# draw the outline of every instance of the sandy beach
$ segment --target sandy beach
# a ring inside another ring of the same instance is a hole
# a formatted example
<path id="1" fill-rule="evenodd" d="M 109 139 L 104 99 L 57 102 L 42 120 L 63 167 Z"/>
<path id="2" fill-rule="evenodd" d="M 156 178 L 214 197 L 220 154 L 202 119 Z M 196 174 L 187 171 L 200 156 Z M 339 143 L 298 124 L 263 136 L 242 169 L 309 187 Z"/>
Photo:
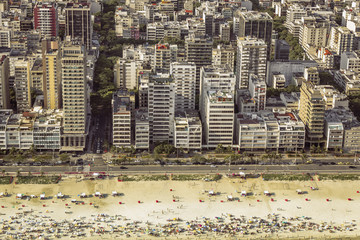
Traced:
<path id="1" fill-rule="evenodd" d="M 360 220 L 358 210 L 360 206 L 360 186 L 359 181 L 306 181 L 302 182 L 264 181 L 260 178 L 254 179 L 242 179 L 224 178 L 218 182 L 195 181 L 160 181 L 118 182 L 116 178 L 101 180 L 77 180 L 73 177 L 63 178 L 59 184 L 39 185 L 0 185 L 0 192 L 8 192 L 12 196 L 0 198 L 1 213 L 0 220 L 0 239 L 13 237 L 11 233 L 30 232 L 29 228 L 37 226 L 34 236 L 50 239 L 57 234 L 64 240 L 73 236 L 85 239 L 96 239 L 131 238 L 148 239 L 154 236 L 173 238 L 259 238 L 317 237 L 356 237 L 360 235 L 357 225 Z M 45 200 L 34 198 L 27 200 L 15 199 L 18 193 L 30 196 L 44 193 L 49 198 Z M 89 195 L 99 191 L 105 198 L 91 197 L 82 199 L 78 195 L 84 192 Z M 77 224 L 73 234 L 66 234 L 66 228 L 57 230 L 63 223 L 70 229 Z M 262 221 L 272 222 L 273 231 L 266 229 Z M 65 195 L 66 199 L 56 199 L 58 191 Z M 244 223 L 250 225 L 256 223 L 254 227 L 240 229 Z M 112 191 L 117 191 L 121 196 L 111 196 Z M 251 196 L 240 196 L 243 190 Z M 301 189 L 305 194 L 297 194 L 296 189 Z M 299 230 L 293 231 L 290 226 L 298 226 Z M 263 191 L 268 191 L 273 195 L 265 196 Z M 41 225 L 47 230 L 41 233 Z M 228 196 L 232 196 L 233 201 L 228 201 Z M 214 195 L 210 196 L 208 191 L 213 191 Z M 70 200 L 80 201 L 76 204 Z M 319 189 L 311 190 L 311 187 Z"/>

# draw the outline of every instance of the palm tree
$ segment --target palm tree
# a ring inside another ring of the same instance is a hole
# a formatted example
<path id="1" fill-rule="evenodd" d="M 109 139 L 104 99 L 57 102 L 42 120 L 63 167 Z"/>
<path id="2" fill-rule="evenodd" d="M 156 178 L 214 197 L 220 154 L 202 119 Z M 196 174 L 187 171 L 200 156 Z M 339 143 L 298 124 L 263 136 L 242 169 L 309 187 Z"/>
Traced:
<path id="1" fill-rule="evenodd" d="M 301 158 L 304 165 L 306 161 L 307 161 L 308 157 L 304 152 L 301 156 Z"/>

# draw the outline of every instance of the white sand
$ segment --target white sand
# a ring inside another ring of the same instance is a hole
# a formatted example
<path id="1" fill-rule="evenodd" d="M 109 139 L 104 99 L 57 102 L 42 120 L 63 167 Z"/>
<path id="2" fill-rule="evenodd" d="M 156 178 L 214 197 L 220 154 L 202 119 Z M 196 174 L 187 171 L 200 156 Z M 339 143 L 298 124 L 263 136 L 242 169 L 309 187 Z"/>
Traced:
<path id="1" fill-rule="evenodd" d="M 6 206 L 1 211 L 1 220 L 21 210 L 35 209 L 57 220 L 73 218 L 84 216 L 89 218 L 100 213 L 105 213 L 111 215 L 121 215 L 135 221 L 148 221 L 154 223 L 166 223 L 167 219 L 180 218 L 184 220 L 193 220 L 197 218 L 208 217 L 212 219 L 223 214 L 231 213 L 236 216 L 244 215 L 247 217 L 256 216 L 265 218 L 269 214 L 278 213 L 286 217 L 306 216 L 311 217 L 313 222 L 319 223 L 324 222 L 341 225 L 345 222 L 360 221 L 359 209 L 360 205 L 360 194 L 355 192 L 360 189 L 359 181 L 329 181 L 287 182 L 271 181 L 267 182 L 260 179 L 251 179 L 245 180 L 225 178 L 218 182 L 190 181 L 183 182 L 173 181 L 141 182 L 117 182 L 117 179 L 75 182 L 72 178 L 61 181 L 59 184 L 47 185 L 0 185 L 0 193 L 6 190 L 13 196 L 6 198 L 0 198 L 0 206 Z M 42 192 L 53 197 L 59 192 L 71 196 L 65 200 L 59 200 L 55 198 L 47 200 L 32 199 L 28 201 L 15 199 L 16 193 L 22 193 L 27 195 L 34 194 L 39 196 Z M 96 190 L 109 195 L 103 199 L 94 198 L 81 199 L 77 195 L 81 193 L 94 194 Z M 85 205 L 77 205 L 70 203 L 71 199 L 83 200 Z M 225 200 L 229 194 L 241 200 L 230 202 Z M 254 195 L 245 197 L 239 196 L 242 189 Z M 360 233 L 359 229 L 352 232 L 343 233 L 347 236 L 354 236 Z M 116 191 L 125 195 L 117 197 L 111 197 L 111 191 Z M 264 189 L 276 194 L 271 197 L 264 196 Z M 221 193 L 216 196 L 208 196 L 208 190 Z M 301 189 L 309 194 L 298 195 L 295 189 Z M 319 190 L 311 191 L 310 186 L 319 187 Z M 90 203 L 96 204 L 100 208 L 94 208 Z M 72 214 L 65 214 L 65 210 L 72 211 Z M 305 197 L 311 200 L 305 202 Z M 332 200 L 327 203 L 326 198 Z M 351 197 L 354 201 L 347 201 Z M 284 199 L 289 199 L 288 203 Z M 177 201 L 173 202 L 174 197 Z M 270 201 L 272 197 L 274 202 Z M 119 204 L 120 200 L 123 204 Z"/>

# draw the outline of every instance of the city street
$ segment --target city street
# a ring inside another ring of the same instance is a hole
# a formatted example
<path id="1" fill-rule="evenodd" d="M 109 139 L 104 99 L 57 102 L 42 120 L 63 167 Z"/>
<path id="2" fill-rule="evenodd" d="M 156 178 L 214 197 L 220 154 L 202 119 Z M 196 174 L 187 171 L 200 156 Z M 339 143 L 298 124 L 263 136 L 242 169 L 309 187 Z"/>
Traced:
<path id="1" fill-rule="evenodd" d="M 26 172 L 38 173 L 43 172 L 47 174 L 62 174 L 70 172 L 105 172 L 115 174 L 166 174 L 177 173 L 196 174 L 219 173 L 232 173 L 236 172 L 255 173 L 264 173 L 268 172 L 277 173 L 351 173 L 358 174 L 360 168 L 351 168 L 345 165 L 325 165 L 321 166 L 313 164 L 306 165 L 234 165 L 230 166 L 226 165 L 217 166 L 211 165 L 197 165 L 181 166 L 173 165 L 169 166 L 151 165 L 138 165 L 126 166 L 126 169 L 123 169 L 119 166 L 90 166 L 67 166 L 4 166 L 0 167 L 0 171 L 4 169 L 7 173 L 15 173 L 18 171 L 28 173 Z"/>

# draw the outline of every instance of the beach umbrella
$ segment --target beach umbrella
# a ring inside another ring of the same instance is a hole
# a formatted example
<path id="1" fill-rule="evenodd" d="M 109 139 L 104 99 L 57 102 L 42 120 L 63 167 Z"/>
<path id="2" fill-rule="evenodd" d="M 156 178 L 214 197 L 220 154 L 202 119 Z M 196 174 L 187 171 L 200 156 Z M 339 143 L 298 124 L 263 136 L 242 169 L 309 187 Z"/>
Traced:
<path id="1" fill-rule="evenodd" d="M 157 201 L 156 199 L 156 203 L 159 203 L 158 199 Z"/>
<path id="2" fill-rule="evenodd" d="M 122 203 L 123 202 L 119 202 L 120 206 Z"/>
<path id="3" fill-rule="evenodd" d="M 360 193 L 360 191 L 357 191 L 357 193 Z"/>
<path id="4" fill-rule="evenodd" d="M 173 202 L 176 202 L 175 198 L 174 200 L 173 198 Z"/>
<path id="5" fill-rule="evenodd" d="M 139 205 L 141 202 L 142 201 L 138 201 Z"/>
<path id="6" fill-rule="evenodd" d="M 222 203 L 225 201 L 221 200 Z"/>
<path id="7" fill-rule="evenodd" d="M 260 200 L 257 200 L 257 202 L 260 202 Z"/>
<path id="8" fill-rule="evenodd" d="M 331 199 L 326 199 L 327 202 L 331 201 L 329 200 Z"/>
<path id="9" fill-rule="evenodd" d="M 274 202 L 274 200 L 275 199 L 271 198 L 271 201 Z"/>
<path id="10" fill-rule="evenodd" d="M 173 191 L 173 189 L 170 189 L 170 191 Z"/>
<path id="11" fill-rule="evenodd" d="M 352 201 L 352 199 L 350 198 L 348 198 L 348 201 Z"/>
<path id="12" fill-rule="evenodd" d="M 307 198 L 304 200 L 309 201 L 309 199 Z"/>
<path id="13" fill-rule="evenodd" d="M 287 202 L 290 200 L 286 199 L 284 200 Z"/>
<path id="14" fill-rule="evenodd" d="M 200 204 L 202 201 L 203 200 L 199 200 Z"/>
<path id="15" fill-rule="evenodd" d="M 45 203 L 43 206 L 44 207 L 46 207 Z"/>

